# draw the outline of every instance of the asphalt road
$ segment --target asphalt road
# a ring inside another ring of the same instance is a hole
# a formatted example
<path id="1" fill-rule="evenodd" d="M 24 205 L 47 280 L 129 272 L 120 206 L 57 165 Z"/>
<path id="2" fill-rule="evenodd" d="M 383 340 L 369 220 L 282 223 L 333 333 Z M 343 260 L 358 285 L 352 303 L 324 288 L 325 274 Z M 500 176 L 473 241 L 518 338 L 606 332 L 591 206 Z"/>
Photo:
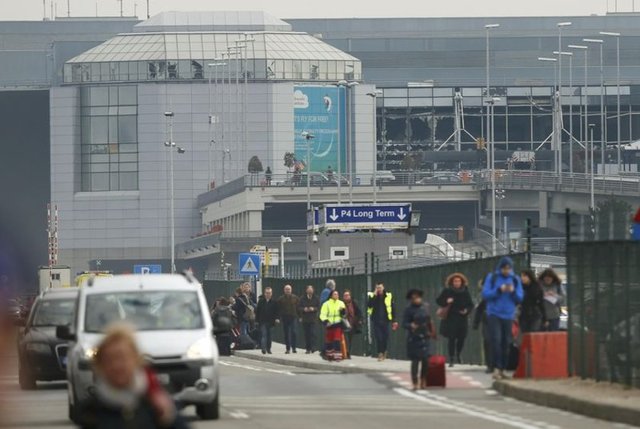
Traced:
<path id="1" fill-rule="evenodd" d="M 498 396 L 489 387 L 489 379 L 480 372 L 470 372 L 465 377 L 474 379 L 470 384 L 442 390 L 414 393 L 403 387 L 407 378 L 389 374 L 376 376 L 322 372 L 282 366 L 237 358 L 227 358 L 223 360 L 221 383 L 222 420 L 215 422 L 199 422 L 190 409 L 185 410 L 194 428 L 277 429 L 324 428 L 328 427 L 380 429 L 421 427 L 495 429 L 500 428 L 545 429 L 577 428 L 582 429 L 621 428 L 625 427 L 556 410 L 523 403 Z M 14 376 L 0 377 L 3 406 L 2 414 L 11 420 L 2 427 L 15 428 L 46 428 L 57 429 L 73 427 L 66 418 L 67 406 L 65 383 L 41 383 L 37 391 L 21 392 Z"/>

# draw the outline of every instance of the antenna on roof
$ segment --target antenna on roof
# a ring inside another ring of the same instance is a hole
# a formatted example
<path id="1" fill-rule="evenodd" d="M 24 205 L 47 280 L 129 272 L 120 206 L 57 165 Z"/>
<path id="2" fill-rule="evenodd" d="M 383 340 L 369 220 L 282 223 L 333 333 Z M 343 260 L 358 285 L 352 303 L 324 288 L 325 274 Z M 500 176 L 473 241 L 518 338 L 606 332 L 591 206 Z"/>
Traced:
<path id="1" fill-rule="evenodd" d="M 146 0 L 147 12 L 147 19 L 151 18 L 150 17 L 150 8 L 149 6 L 150 0 Z"/>
<path id="2" fill-rule="evenodd" d="M 67 17 L 71 17 L 70 2 L 70 0 L 67 0 Z"/>

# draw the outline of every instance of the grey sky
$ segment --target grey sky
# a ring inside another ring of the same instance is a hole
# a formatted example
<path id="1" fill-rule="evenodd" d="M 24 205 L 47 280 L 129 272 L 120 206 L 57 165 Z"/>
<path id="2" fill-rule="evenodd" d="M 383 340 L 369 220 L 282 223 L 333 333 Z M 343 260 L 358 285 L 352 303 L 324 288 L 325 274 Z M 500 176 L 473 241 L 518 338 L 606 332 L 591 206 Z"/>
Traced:
<path id="1" fill-rule="evenodd" d="M 615 0 L 440 0 L 321 0 L 317 1 L 301 0 L 150 0 L 152 14 L 168 10 L 262 10 L 279 17 L 335 17 L 434 16 L 511 16 L 544 15 L 572 15 L 605 14 L 608 6 L 612 11 Z M 43 0 L 0 0 L 3 6 L 0 10 L 0 20 L 42 19 L 43 9 Z M 101 15 L 119 15 L 120 0 L 68 0 L 71 5 L 72 16 L 95 16 L 96 1 Z M 139 16 L 144 16 L 146 9 L 146 0 L 123 0 L 125 15 L 132 15 L 136 2 Z M 58 15 L 66 15 L 67 0 L 45 0 L 47 5 L 52 1 L 57 5 Z M 633 0 L 617 0 L 619 11 L 629 11 Z M 640 9 L 640 0 L 637 7 Z"/>

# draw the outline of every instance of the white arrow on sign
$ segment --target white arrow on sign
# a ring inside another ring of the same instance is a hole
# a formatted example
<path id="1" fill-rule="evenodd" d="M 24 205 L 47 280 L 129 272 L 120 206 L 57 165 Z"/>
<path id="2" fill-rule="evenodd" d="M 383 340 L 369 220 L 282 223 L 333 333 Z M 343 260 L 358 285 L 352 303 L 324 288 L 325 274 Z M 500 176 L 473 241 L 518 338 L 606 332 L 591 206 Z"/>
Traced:
<path id="1" fill-rule="evenodd" d="M 402 208 L 401 206 L 400 211 L 398 215 L 398 217 L 400 220 L 404 220 L 407 216 L 404 213 L 403 206 Z"/>
<path id="2" fill-rule="evenodd" d="M 332 214 L 329 216 L 331 220 L 335 221 L 340 217 L 337 214 L 335 207 L 332 211 Z"/>

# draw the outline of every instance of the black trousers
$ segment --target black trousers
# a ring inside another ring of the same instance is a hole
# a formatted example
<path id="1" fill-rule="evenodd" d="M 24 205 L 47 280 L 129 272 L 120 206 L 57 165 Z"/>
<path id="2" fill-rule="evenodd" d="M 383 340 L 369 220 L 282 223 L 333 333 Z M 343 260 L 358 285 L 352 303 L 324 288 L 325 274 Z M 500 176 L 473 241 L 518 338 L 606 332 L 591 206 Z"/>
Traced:
<path id="1" fill-rule="evenodd" d="M 465 336 L 457 336 L 455 337 L 448 337 L 448 347 L 449 357 L 452 359 L 459 356 L 463 349 L 465 341 Z"/>
<path id="2" fill-rule="evenodd" d="M 411 359 L 411 376 L 413 384 L 418 384 L 419 380 L 423 380 L 426 380 L 428 372 L 428 366 L 429 366 L 427 357 L 419 359 Z M 417 376 L 420 371 L 420 379 Z"/>
<path id="3" fill-rule="evenodd" d="M 378 354 L 382 354 L 387 352 L 389 333 L 389 322 L 384 322 L 374 321 L 372 324 L 374 336 L 376 342 L 377 352 Z"/>
<path id="4" fill-rule="evenodd" d="M 314 322 L 305 322 L 301 325 L 303 325 L 303 329 L 305 340 L 305 350 L 311 352 L 315 351 L 316 344 L 317 338 L 316 331 L 317 333 L 317 324 Z"/>

